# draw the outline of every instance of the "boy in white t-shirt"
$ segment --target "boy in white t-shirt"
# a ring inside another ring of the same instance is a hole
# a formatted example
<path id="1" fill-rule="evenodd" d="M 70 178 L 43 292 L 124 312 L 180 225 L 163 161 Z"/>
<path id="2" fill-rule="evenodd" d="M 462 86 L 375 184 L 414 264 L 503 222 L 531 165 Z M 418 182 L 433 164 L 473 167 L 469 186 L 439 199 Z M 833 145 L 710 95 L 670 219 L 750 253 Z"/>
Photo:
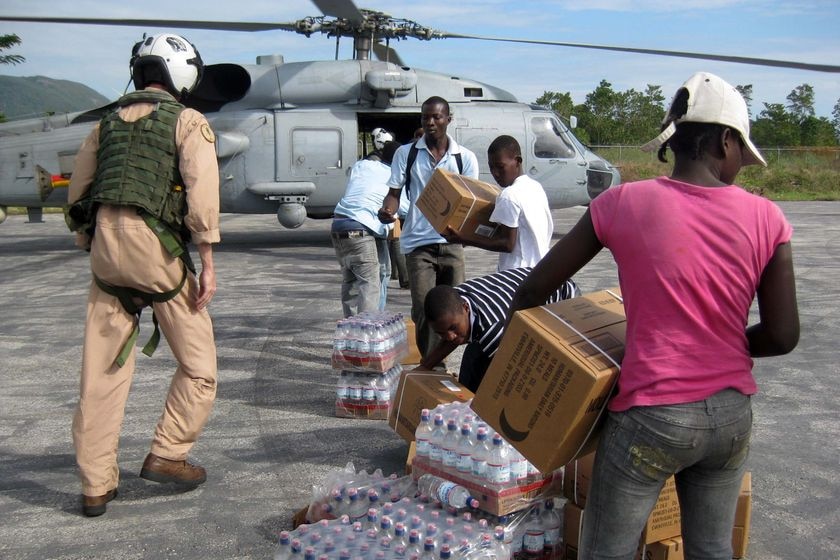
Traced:
<path id="1" fill-rule="evenodd" d="M 462 239 L 453 228 L 448 228 L 444 235 L 448 241 L 473 246 L 500 253 L 498 270 L 533 266 L 548 252 L 553 231 L 553 222 L 546 194 L 540 184 L 523 173 L 521 149 L 516 139 L 508 135 L 503 135 L 496 138 L 488 147 L 488 160 L 491 173 L 503 190 L 497 199 L 490 220 L 498 225 L 497 233 L 493 237 L 480 241 Z"/>

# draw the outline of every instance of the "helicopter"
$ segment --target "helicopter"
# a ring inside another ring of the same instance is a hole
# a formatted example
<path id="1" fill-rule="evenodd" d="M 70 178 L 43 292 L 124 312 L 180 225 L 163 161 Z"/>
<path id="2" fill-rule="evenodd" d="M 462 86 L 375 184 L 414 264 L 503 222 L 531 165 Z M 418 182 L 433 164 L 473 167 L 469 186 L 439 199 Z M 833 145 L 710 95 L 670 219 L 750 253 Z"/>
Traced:
<path id="1" fill-rule="evenodd" d="M 487 83 L 407 66 L 390 43 L 406 39 L 462 39 L 549 45 L 714 60 L 832 72 L 840 71 L 838 66 L 732 56 L 561 42 L 466 35 L 437 30 L 377 11 L 357 8 L 352 0 L 312 0 L 322 14 L 286 23 L 0 16 L 0 21 L 136 26 L 162 28 L 237 31 L 288 30 L 308 37 L 318 33 L 336 39 L 336 60 L 286 62 L 282 55 L 259 56 L 254 64 L 207 64 L 201 81 L 184 104 L 205 114 L 215 133 L 220 179 L 221 211 L 226 213 L 275 214 L 282 227 L 297 228 L 308 218 L 329 218 L 344 191 L 350 166 L 371 151 L 373 129 L 384 128 L 400 143 L 410 142 L 419 124 L 422 101 L 436 95 L 448 100 L 454 117 L 448 131 L 456 141 L 480 156 L 496 136 L 507 133 L 518 140 L 523 149 L 523 170 L 544 186 L 551 208 L 585 205 L 609 187 L 620 183 L 620 170 L 582 144 L 574 135 L 574 117 L 567 121 L 549 109 L 521 102 L 511 93 Z M 116 107 L 113 103 L 91 110 L 0 124 L 0 223 L 6 218 L 6 206 L 26 206 L 30 221 L 40 221 L 42 208 L 66 205 L 66 188 L 78 147 L 98 120 Z M 338 43 L 343 39 L 353 40 L 353 59 L 338 60 Z M 485 159 L 479 156 L 481 180 L 493 182 Z"/>

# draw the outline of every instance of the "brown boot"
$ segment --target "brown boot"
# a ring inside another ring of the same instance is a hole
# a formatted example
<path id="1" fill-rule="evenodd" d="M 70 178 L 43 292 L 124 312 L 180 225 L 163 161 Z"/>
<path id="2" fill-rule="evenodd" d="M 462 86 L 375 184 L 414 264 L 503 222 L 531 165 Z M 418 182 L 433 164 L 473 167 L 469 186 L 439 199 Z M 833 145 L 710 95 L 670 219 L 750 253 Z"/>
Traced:
<path id="1" fill-rule="evenodd" d="M 173 483 L 191 486 L 197 486 L 206 481 L 206 472 L 204 468 L 191 464 L 186 461 L 176 461 L 163 458 L 149 452 L 145 460 L 140 473 L 140 477 L 152 481 L 160 483 Z"/>
<path id="2" fill-rule="evenodd" d="M 91 517 L 100 516 L 106 512 L 106 504 L 114 499 L 117 495 L 117 489 L 115 488 L 99 496 L 92 496 L 82 495 L 82 510 L 85 516 Z"/>

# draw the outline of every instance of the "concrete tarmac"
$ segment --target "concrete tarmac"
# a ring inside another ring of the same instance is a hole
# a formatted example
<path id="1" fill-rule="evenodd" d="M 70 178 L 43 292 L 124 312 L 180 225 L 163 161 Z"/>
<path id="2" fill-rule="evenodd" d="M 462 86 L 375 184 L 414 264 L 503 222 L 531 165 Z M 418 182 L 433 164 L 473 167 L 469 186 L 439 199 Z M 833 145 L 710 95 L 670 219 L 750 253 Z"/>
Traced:
<path id="1" fill-rule="evenodd" d="M 214 413 L 190 458 L 208 469 L 208 481 L 196 490 L 181 493 L 138 477 L 175 363 L 165 342 L 151 359 L 140 354 L 120 440 L 121 481 L 118 496 L 103 517 L 88 519 L 80 514 L 80 489 L 69 428 L 77 398 L 86 296 L 90 279 L 87 254 L 76 249 L 60 214 L 47 214 L 44 223 L 27 224 L 25 216 L 11 216 L 0 228 L 0 535 L 1 559 L 271 559 L 279 530 L 290 528 L 293 513 L 307 504 L 312 490 L 326 475 L 352 461 L 356 468 L 402 473 L 408 445 L 382 421 L 342 419 L 334 416 L 335 371 L 329 366 L 334 323 L 340 316 L 340 273 L 328 235 L 329 221 L 309 221 L 298 230 L 283 230 L 272 216 L 224 215 L 222 221 L 223 241 L 215 251 L 219 291 L 211 305 L 217 339 L 220 383 Z M 840 559 L 840 417 L 837 404 L 838 364 L 837 342 L 840 338 L 840 203 L 802 202 L 780 204 L 796 230 L 793 242 L 803 339 L 791 355 L 756 361 L 755 372 L 761 392 L 754 397 L 754 429 L 749 467 L 753 474 L 752 529 L 748 557 L 753 560 Z M 610 254 L 603 252 L 575 278 L 583 290 L 590 291 L 618 284 Z M 494 271 L 496 255 L 467 247 L 468 278 Z M 554 211 L 556 236 L 566 232 L 584 211 L 581 207 Z M 392 280 L 388 309 L 409 313 L 411 296 Z M 151 331 L 150 317 L 144 316 L 140 337 L 143 344 Z"/>

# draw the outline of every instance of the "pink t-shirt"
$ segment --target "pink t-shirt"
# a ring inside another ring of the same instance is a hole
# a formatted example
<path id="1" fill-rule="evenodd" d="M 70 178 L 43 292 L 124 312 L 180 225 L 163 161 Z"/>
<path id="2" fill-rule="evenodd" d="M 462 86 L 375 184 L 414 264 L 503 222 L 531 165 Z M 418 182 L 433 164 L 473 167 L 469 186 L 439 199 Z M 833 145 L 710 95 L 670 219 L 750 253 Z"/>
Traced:
<path id="1" fill-rule="evenodd" d="M 610 188 L 591 202 L 590 210 L 597 237 L 616 259 L 627 318 L 626 349 L 616 395 L 607 408 L 618 412 L 634 406 L 674 404 L 698 401 L 729 387 L 748 395 L 757 392 L 745 331 L 749 312 L 762 272 L 779 245 L 789 241 L 793 230 L 776 204 L 733 185 L 716 188 L 701 187 L 661 177 Z"/>

